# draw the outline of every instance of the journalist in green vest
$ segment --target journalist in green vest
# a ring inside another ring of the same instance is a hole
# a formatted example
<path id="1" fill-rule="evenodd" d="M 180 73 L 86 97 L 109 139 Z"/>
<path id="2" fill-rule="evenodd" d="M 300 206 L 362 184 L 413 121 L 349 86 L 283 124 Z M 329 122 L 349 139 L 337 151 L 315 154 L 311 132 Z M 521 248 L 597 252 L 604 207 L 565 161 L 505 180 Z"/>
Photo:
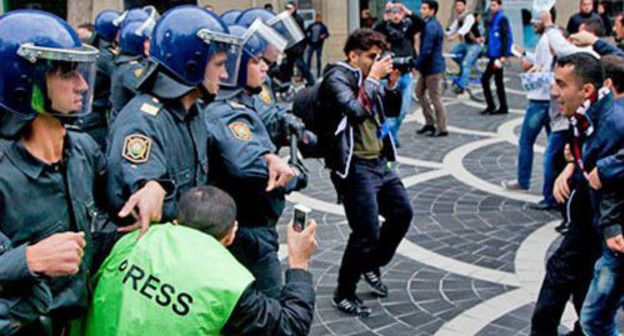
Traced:
<path id="1" fill-rule="evenodd" d="M 307 270 L 310 257 L 316 247 L 315 235 L 316 225 L 313 220 L 303 232 L 295 232 L 290 225 L 288 231 L 289 261 L 290 268 L 286 273 L 286 281 L 278 300 L 267 297 L 256 289 L 253 275 L 233 257 L 226 248 L 234 240 L 237 228 L 235 203 L 228 194 L 214 187 L 204 186 L 191 189 L 183 195 L 178 206 L 178 225 L 170 224 L 155 225 L 139 240 L 137 232 L 126 235 L 116 245 L 94 278 L 95 292 L 87 322 L 87 335 L 307 335 L 312 322 L 315 296 L 311 275 Z"/>

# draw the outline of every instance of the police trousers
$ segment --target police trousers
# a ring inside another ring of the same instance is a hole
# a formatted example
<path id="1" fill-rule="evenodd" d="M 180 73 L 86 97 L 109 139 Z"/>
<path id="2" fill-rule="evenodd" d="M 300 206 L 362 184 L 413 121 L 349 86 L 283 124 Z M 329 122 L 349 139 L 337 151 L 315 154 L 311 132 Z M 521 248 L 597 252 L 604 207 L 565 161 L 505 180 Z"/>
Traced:
<path id="1" fill-rule="evenodd" d="M 399 177 L 393 169 L 388 169 L 386 159 L 365 160 L 354 158 L 348 176 L 344 180 L 332 173 L 332 181 L 338 193 L 342 198 L 349 226 L 352 230 L 343 257 L 338 276 L 338 287 L 337 294 L 341 297 L 351 297 L 355 296 L 356 287 L 362 273 L 376 270 L 390 262 L 399 244 L 408 231 L 413 215 L 411 203 L 404 186 Z M 379 219 L 379 214 L 385 219 L 382 226 Z"/>

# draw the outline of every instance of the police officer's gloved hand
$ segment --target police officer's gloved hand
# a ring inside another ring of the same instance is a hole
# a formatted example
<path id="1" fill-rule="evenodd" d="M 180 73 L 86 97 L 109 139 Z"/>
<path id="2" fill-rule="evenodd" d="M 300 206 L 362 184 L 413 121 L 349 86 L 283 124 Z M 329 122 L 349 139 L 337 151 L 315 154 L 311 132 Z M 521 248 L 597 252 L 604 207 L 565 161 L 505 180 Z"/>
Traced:
<path id="1" fill-rule="evenodd" d="M 300 118 L 290 113 L 286 113 L 284 116 L 285 123 L 288 130 L 289 134 L 295 134 L 299 139 L 303 138 L 304 133 L 305 129 L 305 125 Z"/>
<path id="2" fill-rule="evenodd" d="M 295 171 L 295 176 L 291 180 L 284 188 L 286 195 L 294 191 L 298 191 L 303 189 L 307 187 L 308 181 L 307 170 L 303 164 L 299 163 L 293 163 L 289 163 L 291 168 Z"/>
<path id="3" fill-rule="evenodd" d="M 313 157 L 319 157 L 323 154 L 318 152 L 321 150 L 318 148 L 318 139 L 317 135 L 310 131 L 305 130 L 302 138 L 299 138 L 298 144 L 298 148 L 301 154 L 304 158 Z"/>

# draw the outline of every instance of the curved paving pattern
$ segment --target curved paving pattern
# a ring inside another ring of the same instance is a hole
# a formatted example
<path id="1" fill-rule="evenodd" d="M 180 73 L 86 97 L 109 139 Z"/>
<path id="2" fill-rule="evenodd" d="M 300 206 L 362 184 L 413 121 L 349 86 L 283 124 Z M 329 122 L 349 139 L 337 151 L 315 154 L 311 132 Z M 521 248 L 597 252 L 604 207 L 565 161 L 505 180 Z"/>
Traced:
<path id="1" fill-rule="evenodd" d="M 393 261 L 381 271 L 390 289 L 389 298 L 375 299 L 363 283 L 357 293 L 374 311 L 369 318 L 355 318 L 344 315 L 330 306 L 344 247 L 350 232 L 342 206 L 336 204 L 336 196 L 327 171 L 319 160 L 306 160 L 310 175 L 310 185 L 306 190 L 291 195 L 279 228 L 282 246 L 285 242 L 285 225 L 291 220 L 293 203 L 305 203 L 313 209 L 312 216 L 317 219 L 319 249 L 311 263 L 317 294 L 317 302 L 311 335 L 456 335 L 528 335 L 532 310 L 544 273 L 544 262 L 560 240 L 553 228 L 558 222 L 558 214 L 532 210 L 529 205 L 540 200 L 542 159 L 546 138 L 543 133 L 536 144 L 532 188 L 528 193 L 506 191 L 500 187 L 500 180 L 515 178 L 518 140 L 526 100 L 521 91 L 517 74 L 510 73 L 507 83 L 511 114 L 503 116 L 482 116 L 478 113 L 484 106 L 480 103 L 449 96 L 444 98 L 449 112 L 449 137 L 437 139 L 416 135 L 423 122 L 420 108 L 407 117 L 400 134 L 399 162 L 396 167 L 409 193 L 415 212 L 415 216 L 405 240 L 401 244 Z M 568 308 L 560 331 L 567 330 L 576 317 Z M 284 257 L 287 252 L 282 249 L 279 256 Z"/>

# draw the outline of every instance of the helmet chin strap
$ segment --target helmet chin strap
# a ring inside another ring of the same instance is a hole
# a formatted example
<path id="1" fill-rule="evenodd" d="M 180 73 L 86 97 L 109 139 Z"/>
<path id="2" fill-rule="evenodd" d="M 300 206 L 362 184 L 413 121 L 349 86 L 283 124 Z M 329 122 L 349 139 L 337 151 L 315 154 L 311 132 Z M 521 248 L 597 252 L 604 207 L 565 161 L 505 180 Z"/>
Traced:
<path id="1" fill-rule="evenodd" d="M 217 94 L 214 94 L 208 91 L 208 90 L 203 83 L 201 83 L 198 85 L 198 89 L 201 95 L 202 100 L 207 103 L 213 102 Z"/>
<path id="2" fill-rule="evenodd" d="M 244 89 L 252 95 L 256 95 L 261 93 L 262 91 L 262 87 L 252 87 L 248 85 L 245 85 Z"/>

